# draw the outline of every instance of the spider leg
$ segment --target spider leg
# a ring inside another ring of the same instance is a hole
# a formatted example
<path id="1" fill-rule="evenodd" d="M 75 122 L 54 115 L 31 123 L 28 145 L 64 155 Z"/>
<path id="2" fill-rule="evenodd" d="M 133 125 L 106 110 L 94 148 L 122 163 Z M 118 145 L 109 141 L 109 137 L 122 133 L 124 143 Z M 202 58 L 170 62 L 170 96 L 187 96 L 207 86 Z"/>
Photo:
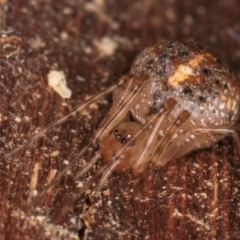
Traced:
<path id="1" fill-rule="evenodd" d="M 118 97 L 100 126 L 98 131 L 96 132 L 95 137 L 93 141 L 100 139 L 103 135 L 107 133 L 125 117 L 129 111 L 134 105 L 139 98 L 139 94 L 143 90 L 145 85 L 146 85 L 148 77 L 147 75 L 143 75 L 139 77 L 133 76 L 128 76 L 131 77 L 128 82 L 127 80 L 127 86 L 124 87 L 119 94 Z"/>
<path id="2" fill-rule="evenodd" d="M 205 133 L 203 132 L 209 133 L 213 133 L 227 135 L 231 135 L 233 137 L 237 144 L 239 149 L 240 149 L 240 139 L 236 131 L 237 130 L 229 129 L 219 129 L 203 128 L 197 128 L 196 131 L 198 132 Z"/>
<path id="3" fill-rule="evenodd" d="M 158 111 L 158 113 L 154 116 L 145 124 L 144 124 L 140 130 L 140 133 L 145 135 L 146 143 L 143 150 L 140 155 L 137 161 L 137 162 L 134 163 L 133 168 L 136 172 L 142 172 L 145 168 L 149 160 L 152 156 L 154 152 L 155 146 L 154 141 L 156 141 L 157 137 L 159 134 L 159 130 L 164 120 L 172 110 L 176 104 L 177 103 L 174 99 L 170 98 L 169 100 L 164 103 Z M 149 123 L 154 122 L 153 125 Z M 136 138 L 136 136 L 133 137 Z"/>
<path id="4" fill-rule="evenodd" d="M 158 119 L 158 122 L 161 123 L 167 112 L 175 106 L 177 102 L 174 99 L 170 98 L 162 105 L 157 114 L 156 114 L 152 117 L 145 123 L 141 126 L 141 127 L 135 134 L 131 140 L 125 145 L 115 154 L 115 158 L 119 157 L 128 147 L 132 145 L 133 142 L 137 139 L 138 139 L 139 135 L 143 134 L 143 136 L 145 132 L 149 130 L 147 128 L 151 126 L 151 125 L 156 119 L 160 117 L 160 119 Z"/>
<path id="5" fill-rule="evenodd" d="M 174 152 L 175 153 L 173 157 L 171 158 L 180 158 L 183 156 L 184 156 L 194 150 L 203 148 L 202 145 L 209 141 L 209 136 L 206 135 L 198 136 L 194 139 L 191 139 L 188 143 L 184 143 L 186 139 L 187 136 L 186 135 L 182 135 L 179 139 L 179 143 L 173 142 L 172 145 L 177 145 Z M 170 145 L 169 148 L 171 147 Z"/>
<path id="6" fill-rule="evenodd" d="M 232 135 L 233 139 L 234 138 L 238 145 L 238 146 L 240 150 L 240 140 L 235 130 L 223 129 L 209 129 L 198 128 L 194 131 L 196 132 L 205 134 L 204 135 L 200 135 L 195 137 L 195 138 L 190 140 L 189 142 L 185 143 L 187 136 L 187 135 L 183 133 L 183 134 L 178 137 L 176 141 L 173 141 L 162 155 L 161 158 L 164 159 L 168 159 L 168 161 L 175 158 L 179 158 L 196 149 L 198 149 L 202 147 L 204 143 L 207 143 L 211 137 L 212 136 L 210 136 L 206 134 L 216 133 L 225 135 L 227 134 Z M 159 162 L 158 166 L 162 166 L 162 165 L 158 156 L 158 160 L 155 162 Z M 168 162 L 167 161 L 163 161 L 164 165 Z M 158 155 L 157 153 L 161 153 L 157 150 L 156 156 Z"/>
<path id="7" fill-rule="evenodd" d="M 87 149 L 91 146 L 91 142 L 86 146 L 84 147 L 70 163 L 70 164 L 65 167 L 51 183 L 43 190 L 31 204 L 32 206 L 36 205 L 39 201 L 47 192 L 53 185 L 55 185 L 66 172 L 70 167 L 74 165 L 77 160 L 82 156 Z M 85 174 L 94 164 L 101 156 L 98 154 L 96 154 L 85 168 L 82 169 L 77 175 L 77 177 L 79 177 Z M 76 178 L 75 179 L 76 181 Z"/>
<path id="8" fill-rule="evenodd" d="M 82 170 L 80 170 L 74 178 L 75 181 L 81 177 L 89 171 L 97 161 L 101 158 L 101 154 L 100 154 L 97 152 L 96 151 L 95 155 L 90 161 L 87 165 L 88 166 L 84 166 Z"/>
<path id="9" fill-rule="evenodd" d="M 90 181 L 88 181 L 86 185 L 84 185 L 74 198 L 72 201 L 71 205 L 73 205 L 89 188 L 92 184 L 94 182 L 95 182 L 98 177 L 102 175 L 107 168 L 112 164 L 111 160 L 108 164 L 104 165 L 98 170 L 97 174 L 92 177 Z"/>
<path id="10" fill-rule="evenodd" d="M 70 204 L 69 203 L 66 207 L 65 206 L 61 212 L 62 215 L 65 215 L 72 207 L 80 198 L 90 187 L 96 180 L 96 179 L 104 173 L 109 166 L 111 166 L 112 162 L 110 161 L 109 160 L 108 164 L 107 164 L 103 166 L 98 170 L 97 174 L 88 181 L 86 185 L 83 186 L 73 199 Z"/>
<path id="11" fill-rule="evenodd" d="M 102 92 L 98 93 L 91 98 L 85 101 L 78 106 L 73 109 L 71 113 L 56 121 L 51 124 L 39 133 L 33 137 L 23 144 L 16 148 L 12 151 L 5 155 L 5 158 L 9 158 L 12 155 L 18 152 L 22 149 L 23 149 L 27 146 L 35 141 L 46 133 L 48 132 L 56 126 L 62 123 L 68 119 L 71 116 L 87 107 L 89 105 L 97 100 L 102 97 L 112 92 L 118 87 L 119 87 L 119 84 L 117 84 L 109 88 Z"/>
<path id="12" fill-rule="evenodd" d="M 174 154 L 181 145 L 182 143 L 178 137 L 172 140 L 173 137 L 177 130 L 187 121 L 191 114 L 188 111 L 184 110 L 179 115 L 168 130 L 167 129 L 167 134 L 163 137 L 161 139 L 159 143 L 155 152 L 161 154 L 159 155 L 155 154 L 156 158 L 153 158 L 153 162 L 154 162 L 156 166 L 162 166 L 166 164 L 167 162 L 171 160 L 174 155 Z M 171 141 L 176 143 L 174 144 L 176 145 L 170 145 Z"/>
<path id="13" fill-rule="evenodd" d="M 120 160 L 116 161 L 112 162 L 112 163 L 109 168 L 108 167 L 104 173 L 103 173 L 102 177 L 99 182 L 96 189 L 96 193 L 99 193 L 100 192 L 102 188 L 105 184 L 108 178 L 114 170 L 116 167 L 120 162 Z"/>
<path id="14" fill-rule="evenodd" d="M 126 90 L 125 88 L 123 95 L 127 97 L 125 97 L 116 102 L 115 106 L 112 107 L 110 111 L 109 118 L 107 117 L 100 128 L 100 130 L 96 133 L 95 137 L 90 140 L 88 145 L 83 148 L 77 155 L 74 159 L 53 181 L 53 182 L 48 185 L 45 190 L 41 193 L 33 204 L 34 206 L 38 202 L 41 197 L 55 184 L 56 184 L 69 168 L 82 156 L 91 145 L 93 141 L 94 142 L 101 136 L 105 133 L 111 130 L 111 129 L 117 122 L 121 120 L 124 116 L 134 104 L 137 100 L 138 95 L 136 93 L 143 89 L 144 85 L 146 84 L 146 80 L 147 76 L 143 76 L 138 78 L 134 77 L 129 81 L 127 81 L 128 85 Z M 93 160 L 89 163 L 90 165 L 85 168 L 77 174 L 77 178 L 81 176 L 87 172 L 97 160 L 97 158 L 93 158 Z M 97 94 L 96 99 L 92 98 L 87 101 L 88 105 L 93 102 L 93 99 L 95 100 L 99 98 Z M 46 128 L 48 129 L 52 128 L 56 123 L 55 123 Z M 82 109 L 83 105 L 74 112 L 81 110 Z M 65 118 L 69 117 L 71 115 L 67 115 Z M 57 124 L 61 121 L 62 119 L 57 122 Z M 36 135 L 35 139 L 38 137 Z M 131 88 L 133 85 L 133 89 Z M 106 95 L 106 90 L 105 93 Z"/>

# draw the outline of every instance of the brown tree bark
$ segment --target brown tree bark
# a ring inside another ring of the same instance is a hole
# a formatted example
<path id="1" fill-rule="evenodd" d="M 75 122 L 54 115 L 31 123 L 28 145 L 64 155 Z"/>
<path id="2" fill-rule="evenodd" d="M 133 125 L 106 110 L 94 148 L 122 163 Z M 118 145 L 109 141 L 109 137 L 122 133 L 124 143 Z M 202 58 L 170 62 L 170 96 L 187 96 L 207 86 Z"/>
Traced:
<path id="1" fill-rule="evenodd" d="M 90 191 L 74 205 L 74 209 L 64 216 L 60 214 L 61 209 L 69 204 L 79 189 L 73 182 L 73 177 L 83 164 L 82 160 L 34 206 L 31 203 L 34 193 L 42 191 L 48 182 L 70 162 L 93 134 L 111 106 L 111 98 L 100 101 L 83 112 L 74 116 L 19 152 L 7 158 L 5 156 L 49 124 L 70 112 L 72 108 L 91 95 L 115 83 L 119 77 L 128 72 L 134 58 L 143 48 L 163 39 L 196 40 L 213 49 L 228 62 L 239 77 L 240 74 L 239 61 L 240 38 L 239 5 L 237 1 L 188 1 L 154 0 L 150 1 L 138 0 L 134 1 L 100 0 L 87 1 L 79 0 L 58 1 L 44 0 L 33 1 L 13 0 L 2 0 L 0 13 L 1 29 L 7 31 L 16 30 L 23 40 L 14 44 L 22 48 L 18 53 L 13 45 L 6 49 L 1 42 L 0 75 L 0 158 L 0 239 L 168 239 L 240 239 L 240 166 L 239 149 L 230 136 L 211 148 L 194 152 L 180 159 L 174 160 L 162 168 L 150 168 L 146 174 L 142 189 L 134 196 L 136 179 L 130 172 L 111 176 L 101 198 L 93 198 Z M 48 86 L 47 75 L 52 69 L 65 72 L 68 86 L 73 92 L 71 99 L 64 100 Z M 106 51 L 103 47 L 106 42 L 113 52 Z M 84 160 L 89 161 L 90 157 L 85 156 Z M 90 176 L 86 176 L 83 181 L 87 181 Z"/>

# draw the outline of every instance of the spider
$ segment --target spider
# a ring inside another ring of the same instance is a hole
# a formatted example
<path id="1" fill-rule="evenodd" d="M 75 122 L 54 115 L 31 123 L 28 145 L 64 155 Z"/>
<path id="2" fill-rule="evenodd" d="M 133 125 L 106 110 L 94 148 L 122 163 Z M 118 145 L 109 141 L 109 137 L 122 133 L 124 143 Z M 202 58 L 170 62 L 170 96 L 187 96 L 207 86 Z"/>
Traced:
<path id="1" fill-rule="evenodd" d="M 150 162 L 157 167 L 163 166 L 173 159 L 181 157 L 194 150 L 205 148 L 213 145 L 226 136 L 231 135 L 236 141 L 240 149 L 240 141 L 235 129 L 239 119 L 240 103 L 240 84 L 228 66 L 209 50 L 193 41 L 187 42 L 162 41 L 145 49 L 136 58 L 129 73 L 119 79 L 116 84 L 90 98 L 75 109 L 70 114 L 55 122 L 24 144 L 9 153 L 6 157 L 10 156 L 34 141 L 78 111 L 82 110 L 92 103 L 108 94 L 113 93 L 113 105 L 91 140 L 78 154 L 76 158 L 64 169 L 46 189 L 41 192 L 37 199 L 41 198 L 51 186 L 55 184 L 63 175 L 86 151 L 92 145 L 96 145 L 97 149 L 94 156 L 86 166 L 73 178 L 76 180 L 88 172 L 100 158 L 103 164 L 96 175 L 85 185 L 77 195 L 76 200 L 97 178 L 101 177 L 96 188 L 98 193 L 109 177 L 114 172 L 121 173 L 130 169 L 136 174 L 142 175 Z"/>

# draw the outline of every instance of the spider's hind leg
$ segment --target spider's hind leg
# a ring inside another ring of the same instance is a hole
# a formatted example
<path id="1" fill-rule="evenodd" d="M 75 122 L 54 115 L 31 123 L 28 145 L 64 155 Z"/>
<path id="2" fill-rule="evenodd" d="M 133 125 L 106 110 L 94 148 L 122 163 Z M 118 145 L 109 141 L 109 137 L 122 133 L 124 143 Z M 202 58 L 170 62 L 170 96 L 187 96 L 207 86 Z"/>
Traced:
<path id="1" fill-rule="evenodd" d="M 230 129 L 224 129 L 218 128 L 220 129 L 203 128 L 197 128 L 196 131 L 202 133 L 212 133 L 225 135 L 229 135 L 233 137 L 236 142 L 238 146 L 239 152 L 240 150 L 240 138 L 236 130 Z"/>

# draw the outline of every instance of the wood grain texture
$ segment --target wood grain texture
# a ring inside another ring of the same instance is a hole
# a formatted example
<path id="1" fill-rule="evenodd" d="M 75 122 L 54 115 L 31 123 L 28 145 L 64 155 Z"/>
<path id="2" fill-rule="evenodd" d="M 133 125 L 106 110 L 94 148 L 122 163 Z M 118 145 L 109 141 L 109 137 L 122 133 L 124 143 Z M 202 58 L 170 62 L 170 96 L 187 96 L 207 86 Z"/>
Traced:
<path id="1" fill-rule="evenodd" d="M 56 169 L 59 173 L 66 164 L 66 160 L 70 162 L 93 134 L 111 106 L 111 97 L 102 100 L 82 113 L 77 114 L 22 151 L 5 160 L 4 155 L 12 150 L 52 122 L 66 115 L 75 106 L 87 97 L 115 83 L 120 76 L 128 72 L 134 58 L 142 49 L 162 39 L 173 39 L 184 40 L 195 39 L 211 48 L 229 62 L 235 72 L 240 76 L 239 62 L 240 58 L 239 16 L 240 10 L 237 1 L 189 1 L 155 0 L 149 1 L 139 0 L 135 1 L 99 0 L 87 1 L 63 0 L 59 1 L 47 0 L 30 1 L 18 0 L 0 1 L 1 7 L 0 16 L 2 30 L 17 30 L 22 36 L 24 43 L 18 56 L 0 58 L 0 210 L 0 239 L 163 239 L 240 239 L 240 158 L 236 143 L 230 138 L 226 138 L 212 148 L 194 152 L 180 159 L 172 161 L 161 169 L 149 168 L 143 186 L 136 191 L 136 177 L 128 173 L 111 176 L 101 198 L 92 198 L 91 192 L 76 203 L 73 211 L 62 217 L 60 213 L 61 209 L 68 205 L 79 189 L 71 177 L 82 167 L 82 160 L 34 207 L 31 206 L 32 190 L 42 191 Z M 47 75 L 52 69 L 63 71 L 66 75 L 68 86 L 74 92 L 70 100 L 64 100 L 47 85 Z M 115 47 L 114 52 L 106 53 L 100 46 L 106 40 Z M 90 156 L 83 158 L 88 161 Z M 89 176 L 82 180 L 87 181 Z"/>

